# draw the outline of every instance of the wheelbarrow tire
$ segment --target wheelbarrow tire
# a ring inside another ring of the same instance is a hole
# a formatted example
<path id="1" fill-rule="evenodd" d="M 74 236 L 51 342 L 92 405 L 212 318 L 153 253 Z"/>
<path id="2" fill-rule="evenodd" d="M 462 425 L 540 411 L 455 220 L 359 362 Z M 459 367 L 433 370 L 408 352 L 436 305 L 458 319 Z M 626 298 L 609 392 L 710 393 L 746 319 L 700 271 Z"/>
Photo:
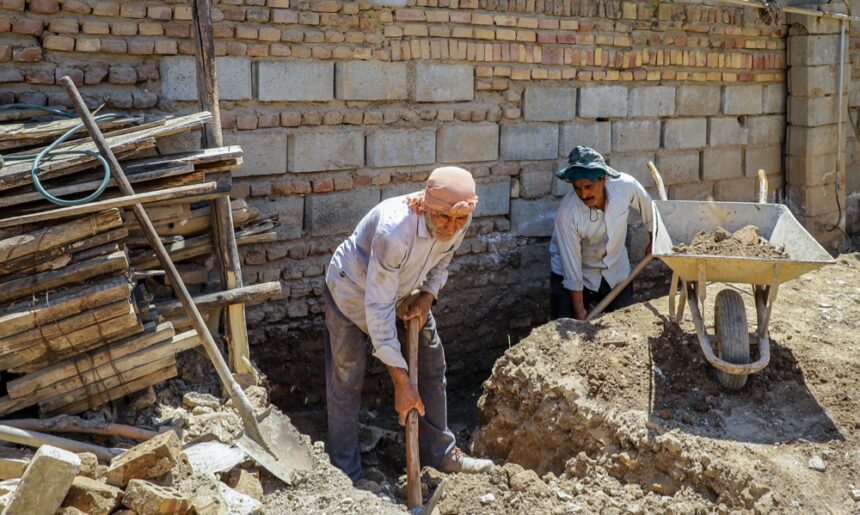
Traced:
<path id="1" fill-rule="evenodd" d="M 746 364 L 750 362 L 750 349 L 748 327 L 745 308 L 741 295 L 734 290 L 724 289 L 718 293 L 715 303 L 715 326 L 719 341 L 717 356 L 726 361 L 737 364 Z M 740 390 L 746 383 L 748 374 L 731 374 L 717 370 L 718 379 L 722 386 L 731 390 Z"/>

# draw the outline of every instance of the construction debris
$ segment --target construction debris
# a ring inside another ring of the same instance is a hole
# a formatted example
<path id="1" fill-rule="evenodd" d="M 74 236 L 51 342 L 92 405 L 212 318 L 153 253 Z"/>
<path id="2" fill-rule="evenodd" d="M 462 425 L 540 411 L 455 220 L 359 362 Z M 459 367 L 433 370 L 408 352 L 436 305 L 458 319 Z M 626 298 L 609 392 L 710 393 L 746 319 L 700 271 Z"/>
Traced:
<path id="1" fill-rule="evenodd" d="M 139 479 L 134 479 L 130 481 L 123 497 L 123 505 L 137 513 L 143 514 L 150 513 L 156 514 L 163 513 L 182 515 L 188 512 L 191 507 L 191 501 L 174 488 L 161 486 Z"/>
<path id="2" fill-rule="evenodd" d="M 151 479 L 166 474 L 176 464 L 180 450 L 180 441 L 175 431 L 167 431 L 146 442 L 139 444 L 113 459 L 106 475 L 108 484 L 119 486 L 125 486 L 133 479 Z"/>
<path id="3" fill-rule="evenodd" d="M 80 468 L 80 459 L 73 453 L 44 444 L 35 454 L 27 467 L 21 480 L 4 509 L 2 513 L 17 514 L 48 514 L 53 513 L 60 507 Z"/>
<path id="4" fill-rule="evenodd" d="M 123 496 L 123 490 L 106 484 L 98 480 L 82 476 L 76 476 L 63 502 L 63 507 L 73 507 L 91 515 L 108 515 L 120 507 Z"/>

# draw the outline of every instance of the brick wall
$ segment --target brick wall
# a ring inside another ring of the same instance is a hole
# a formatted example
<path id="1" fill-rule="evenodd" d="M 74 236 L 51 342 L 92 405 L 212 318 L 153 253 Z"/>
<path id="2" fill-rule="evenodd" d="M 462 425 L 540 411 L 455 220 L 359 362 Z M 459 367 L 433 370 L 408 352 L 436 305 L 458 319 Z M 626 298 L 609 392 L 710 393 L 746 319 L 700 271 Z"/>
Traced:
<path id="1" fill-rule="evenodd" d="M 648 2 L 561 0 L 412 0 L 404 9 L 333 0 L 229 0 L 214 4 L 216 47 L 225 140 L 245 149 L 245 166 L 235 176 L 235 194 L 264 209 L 280 213 L 279 242 L 243 248 L 245 281 L 282 280 L 288 295 L 284 301 L 249 309 L 255 357 L 277 383 L 319 385 L 321 366 L 321 292 L 324 268 L 333 250 L 366 211 L 382 199 L 419 189 L 432 167 L 453 162 L 472 170 L 479 183 L 480 206 L 471 230 L 452 266 L 451 280 L 436 311 L 454 370 L 483 364 L 508 343 L 507 336 L 543 319 L 548 268 L 546 247 L 555 209 L 567 188 L 550 175 L 574 144 L 588 144 L 605 153 L 612 165 L 653 187 L 644 162 L 654 160 L 663 173 L 673 199 L 753 200 L 755 170 L 767 169 L 772 189 L 781 189 L 786 97 L 785 27 L 772 28 L 760 22 L 756 10 L 708 5 L 698 1 Z M 107 102 L 112 109 L 193 110 L 195 76 L 189 7 L 181 3 L 80 0 L 0 0 L 0 102 L 67 103 L 55 78 L 71 74 L 91 103 Z M 315 399 L 315 389 L 288 388 L 295 400 Z"/>

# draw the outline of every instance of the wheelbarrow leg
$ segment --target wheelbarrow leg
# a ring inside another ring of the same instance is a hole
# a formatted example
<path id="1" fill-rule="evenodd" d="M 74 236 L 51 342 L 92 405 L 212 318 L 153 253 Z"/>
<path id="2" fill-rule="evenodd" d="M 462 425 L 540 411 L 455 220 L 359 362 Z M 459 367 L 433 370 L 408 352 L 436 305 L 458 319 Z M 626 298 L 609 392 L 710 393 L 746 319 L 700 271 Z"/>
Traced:
<path id="1" fill-rule="evenodd" d="M 670 287 L 669 297 L 668 299 L 670 316 L 673 321 L 677 322 L 676 313 L 676 297 L 679 280 L 679 276 L 673 272 Z"/>

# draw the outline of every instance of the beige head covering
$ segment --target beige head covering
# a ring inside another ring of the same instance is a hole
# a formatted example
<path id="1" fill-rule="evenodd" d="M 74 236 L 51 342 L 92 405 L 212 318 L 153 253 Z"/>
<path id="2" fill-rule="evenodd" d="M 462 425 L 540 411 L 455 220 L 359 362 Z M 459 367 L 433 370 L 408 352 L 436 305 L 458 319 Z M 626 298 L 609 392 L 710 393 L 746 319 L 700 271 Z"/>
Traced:
<path id="1" fill-rule="evenodd" d="M 409 197 L 407 201 L 412 209 L 420 213 L 426 211 L 458 217 L 467 216 L 475 210 L 478 200 L 475 183 L 470 172 L 458 167 L 449 166 L 435 169 L 429 176 L 425 189 Z"/>

